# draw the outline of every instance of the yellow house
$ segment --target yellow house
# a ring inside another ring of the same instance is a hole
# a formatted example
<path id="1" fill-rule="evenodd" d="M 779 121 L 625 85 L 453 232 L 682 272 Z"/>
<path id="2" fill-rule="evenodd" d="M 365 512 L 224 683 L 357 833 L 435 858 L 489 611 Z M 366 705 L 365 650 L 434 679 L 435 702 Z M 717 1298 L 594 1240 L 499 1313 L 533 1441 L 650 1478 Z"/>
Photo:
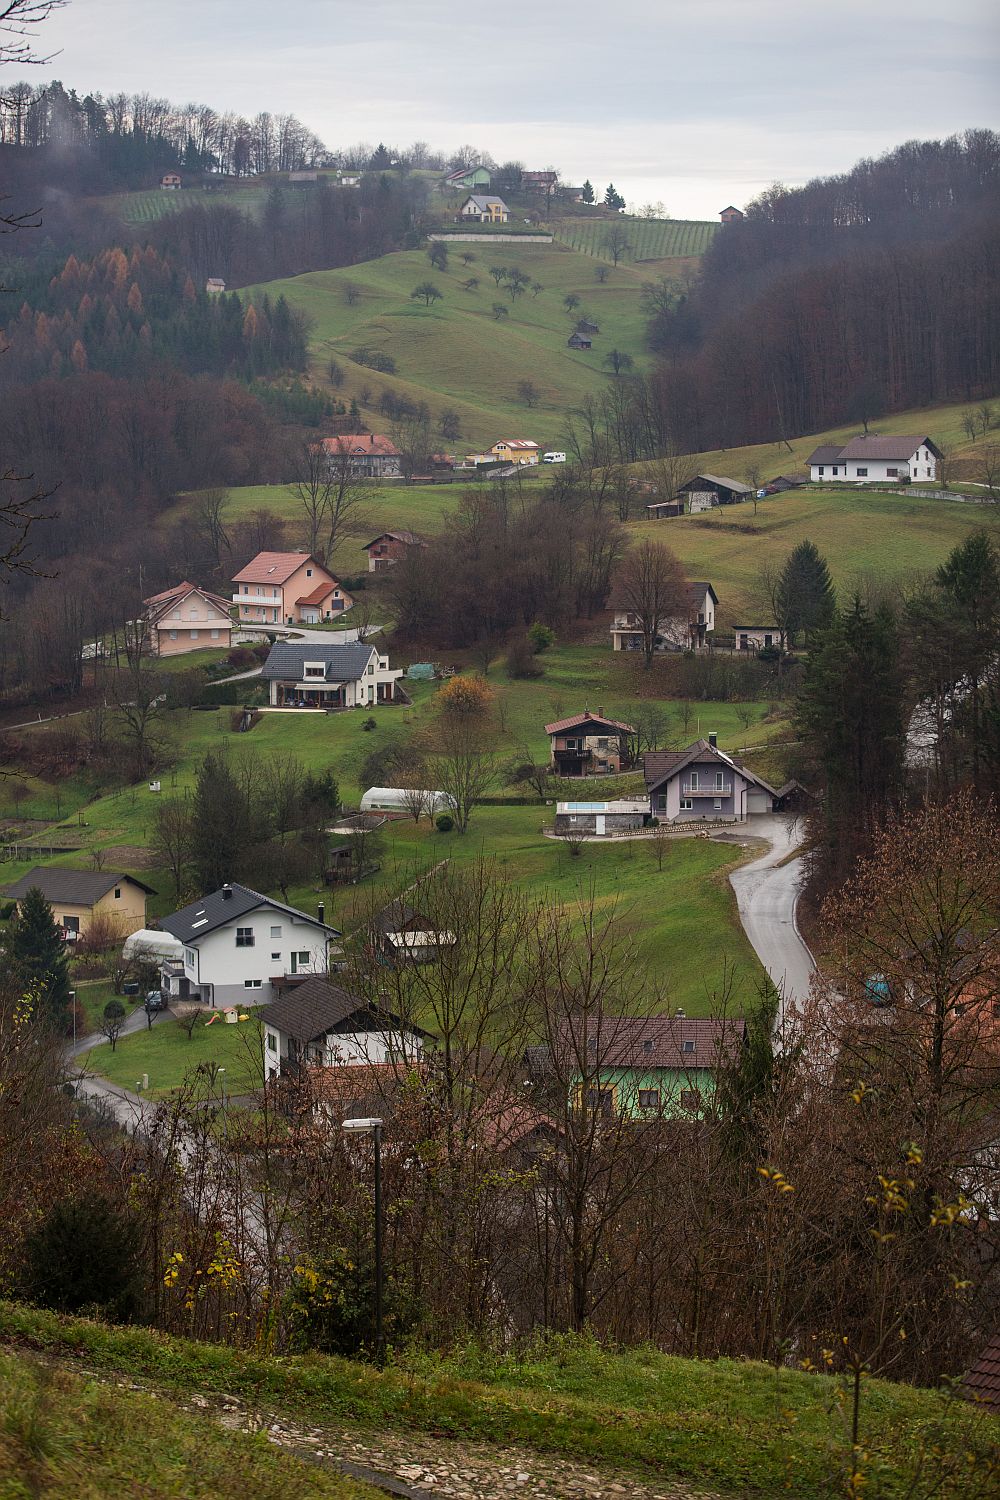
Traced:
<path id="1" fill-rule="evenodd" d="M 483 223 L 507 223 L 509 216 L 509 211 L 505 202 L 495 195 L 483 194 L 473 194 L 466 199 L 460 210 L 460 217 L 467 220 L 471 219 Z"/>
<path id="2" fill-rule="evenodd" d="M 19 912 L 26 894 L 33 888 L 39 889 L 52 909 L 54 918 L 70 942 L 86 936 L 95 923 L 108 926 L 109 934 L 120 940 L 146 926 L 146 896 L 156 892 L 133 876 L 120 872 L 78 870 L 60 866 L 36 867 L 8 889 L 7 896 L 17 902 Z"/>
<path id="3" fill-rule="evenodd" d="M 539 445 L 531 440 L 500 440 L 491 447 L 490 453 L 494 460 L 526 465 L 538 464 L 539 460 Z"/>

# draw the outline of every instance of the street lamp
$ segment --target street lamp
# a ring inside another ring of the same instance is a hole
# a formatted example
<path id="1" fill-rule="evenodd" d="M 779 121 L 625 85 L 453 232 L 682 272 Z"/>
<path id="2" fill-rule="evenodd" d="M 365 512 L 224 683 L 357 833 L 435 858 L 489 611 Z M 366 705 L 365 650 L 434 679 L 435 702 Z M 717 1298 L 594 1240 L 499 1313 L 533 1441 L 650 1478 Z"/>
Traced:
<path id="1" fill-rule="evenodd" d="M 342 1121 L 342 1129 L 349 1134 L 371 1134 L 374 1142 L 374 1228 L 376 1275 L 375 1300 L 376 1349 L 376 1363 L 380 1368 L 384 1362 L 383 1310 L 383 1272 L 381 1154 L 381 1134 L 383 1122 L 381 1118 L 362 1118 Z"/>
<path id="2" fill-rule="evenodd" d="M 226 1068 L 223 1066 L 217 1069 L 216 1077 L 220 1087 L 221 1099 L 223 1109 L 225 1106 L 225 1076 Z"/>

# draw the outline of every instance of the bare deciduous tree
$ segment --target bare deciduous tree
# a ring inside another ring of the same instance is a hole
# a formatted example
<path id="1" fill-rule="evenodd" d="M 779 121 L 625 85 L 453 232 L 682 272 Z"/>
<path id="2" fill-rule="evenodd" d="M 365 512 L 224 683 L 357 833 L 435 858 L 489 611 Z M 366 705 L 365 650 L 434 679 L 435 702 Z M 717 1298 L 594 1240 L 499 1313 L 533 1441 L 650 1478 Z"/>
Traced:
<path id="1" fill-rule="evenodd" d="M 671 621 L 681 619 L 686 627 L 688 613 L 687 586 L 681 566 L 673 552 L 664 544 L 646 539 L 631 549 L 621 561 L 615 575 L 614 596 L 617 604 L 635 617 L 637 627 L 641 634 L 644 663 L 647 669 L 651 664 L 658 636 Z"/>

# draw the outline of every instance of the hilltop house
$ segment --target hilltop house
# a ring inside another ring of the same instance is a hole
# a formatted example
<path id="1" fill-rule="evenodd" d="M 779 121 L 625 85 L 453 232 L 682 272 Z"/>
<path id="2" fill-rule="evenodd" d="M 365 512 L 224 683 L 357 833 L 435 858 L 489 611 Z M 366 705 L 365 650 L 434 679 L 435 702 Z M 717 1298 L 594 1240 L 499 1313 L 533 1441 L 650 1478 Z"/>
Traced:
<path id="1" fill-rule="evenodd" d="M 449 174 L 444 179 L 444 184 L 447 190 L 462 190 L 469 192 L 489 191 L 492 181 L 490 172 L 481 164 L 457 169 Z"/>
<path id="2" fill-rule="evenodd" d="M 233 604 L 238 606 L 238 622 L 279 625 L 314 623 L 323 618 L 333 618 L 353 602 L 330 571 L 309 553 L 262 551 L 234 576 Z"/>
<path id="3" fill-rule="evenodd" d="M 464 220 L 473 220 L 485 223 L 507 223 L 509 218 L 509 211 L 505 202 L 498 196 L 486 194 L 471 194 L 462 205 L 458 215 Z"/>
<path id="4" fill-rule="evenodd" d="M 635 734 L 633 726 L 606 718 L 599 709 L 596 714 L 589 711 L 545 725 L 545 732 L 550 738 L 550 763 L 556 775 L 570 777 L 618 773 L 632 761 L 631 741 Z"/>
<path id="5" fill-rule="evenodd" d="M 169 656 L 209 647 L 230 648 L 232 625 L 229 600 L 186 581 L 143 600 L 151 648 L 157 656 Z"/>
<path id="6" fill-rule="evenodd" d="M 743 220 L 744 216 L 743 212 L 734 206 L 730 205 L 720 211 L 720 221 L 723 223 L 738 222 Z"/>
<path id="7" fill-rule="evenodd" d="M 881 436 L 873 434 L 854 438 L 845 445 L 825 444 L 816 448 L 808 459 L 810 478 L 813 482 L 837 481 L 855 483 L 882 481 L 936 481 L 938 463 L 944 455 L 928 436 L 908 435 Z"/>
<path id="8" fill-rule="evenodd" d="M 206 281 L 205 289 L 207 294 L 214 295 L 224 294 L 226 288 L 226 283 L 224 279 L 217 277 L 209 277 Z"/>
<path id="9" fill-rule="evenodd" d="M 499 440 L 486 452 L 467 455 L 467 463 L 478 465 L 498 462 L 516 465 L 534 465 L 539 463 L 539 445 L 532 440 Z"/>
<path id="10" fill-rule="evenodd" d="M 651 815 L 661 822 L 745 822 L 748 815 L 773 812 L 779 795 L 767 782 L 747 769 L 740 761 L 718 749 L 716 735 L 712 732 L 707 739 L 700 739 L 682 751 L 648 751 L 643 758 L 643 768 Z"/>
<path id="11" fill-rule="evenodd" d="M 345 467 L 354 476 L 372 478 L 396 478 L 401 476 L 401 453 L 388 437 L 376 434 L 366 433 L 340 435 L 323 439 L 321 445 L 326 454 L 331 470 L 339 474 Z"/>
<path id="12" fill-rule="evenodd" d="M 552 194 L 558 182 L 558 173 L 550 168 L 545 170 L 524 170 L 521 174 L 521 187 L 523 192 L 548 196 Z"/>
<path id="13" fill-rule="evenodd" d="M 269 685 L 269 706 L 286 708 L 339 709 L 391 703 L 398 698 L 397 684 L 403 669 L 390 669 L 387 658 L 369 644 L 349 644 L 309 641 L 305 642 L 278 642 L 273 645 L 262 670 L 262 677 Z"/>
<path id="14" fill-rule="evenodd" d="M 168 997 L 198 1002 L 211 1007 L 239 1004 L 257 1004 L 274 998 L 274 982 L 288 975 L 326 975 L 341 932 L 325 923 L 322 904 L 315 918 L 240 884 L 229 884 L 161 920 L 161 928 L 182 942 L 182 958 L 164 958 L 161 967 L 161 988 Z"/>
<path id="15" fill-rule="evenodd" d="M 164 174 L 160 180 L 160 188 L 164 190 L 179 190 L 182 186 L 182 180 L 179 174 L 171 171 Z"/>
<path id="16" fill-rule="evenodd" d="M 656 651 L 701 650 L 708 644 L 707 638 L 714 630 L 718 599 L 711 584 L 706 582 L 692 582 L 687 587 L 688 608 L 686 614 L 665 618 L 659 622 L 655 646 Z M 643 650 L 642 631 L 638 616 L 628 609 L 617 610 L 610 629 L 613 650 Z"/>
<path id="17" fill-rule="evenodd" d="M 745 1044 L 746 1028 L 744 1019 L 692 1019 L 680 1013 L 673 1017 L 570 1016 L 561 1022 L 551 1046 L 531 1047 L 528 1054 L 529 1069 L 543 1085 L 554 1073 L 568 1084 L 571 1106 L 609 1117 L 617 1115 L 630 1119 L 696 1117 L 714 1091 L 717 1069 Z"/>
<path id="18" fill-rule="evenodd" d="M 413 531 L 401 530 L 384 531 L 362 547 L 368 555 L 368 572 L 382 572 L 400 561 L 412 547 L 422 547 L 426 545 Z"/>
<path id="19" fill-rule="evenodd" d="M 280 1074 L 300 1075 L 302 1068 L 372 1065 L 418 1060 L 427 1033 L 379 1006 L 346 991 L 327 978 L 319 975 L 283 989 L 281 996 L 264 1006 L 259 1014 L 264 1030 L 265 1080 Z"/>
<path id="20" fill-rule="evenodd" d="M 58 866 L 35 867 L 6 890 L 6 898 L 16 901 L 19 911 L 29 890 L 38 888 L 52 909 L 54 919 L 67 942 L 86 937 L 93 925 L 108 926 L 119 941 L 145 927 L 147 896 L 155 894 L 152 888 L 132 876 L 122 872 L 81 870 Z"/>

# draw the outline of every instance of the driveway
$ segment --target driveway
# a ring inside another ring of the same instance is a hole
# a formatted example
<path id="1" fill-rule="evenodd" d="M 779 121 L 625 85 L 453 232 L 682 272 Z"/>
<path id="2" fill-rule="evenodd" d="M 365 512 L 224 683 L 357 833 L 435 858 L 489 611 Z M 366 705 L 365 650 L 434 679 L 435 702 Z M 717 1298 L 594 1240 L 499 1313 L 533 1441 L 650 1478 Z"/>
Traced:
<path id="1" fill-rule="evenodd" d="M 753 817 L 746 826 L 746 833 L 768 840 L 769 849 L 756 859 L 731 872 L 730 880 L 735 892 L 741 923 L 751 944 L 780 996 L 777 1029 L 786 1017 L 800 1008 L 808 994 L 815 963 L 796 926 L 795 911 L 803 870 L 801 857 L 790 858 L 801 842 L 801 826 L 795 821 L 775 816 Z"/>

